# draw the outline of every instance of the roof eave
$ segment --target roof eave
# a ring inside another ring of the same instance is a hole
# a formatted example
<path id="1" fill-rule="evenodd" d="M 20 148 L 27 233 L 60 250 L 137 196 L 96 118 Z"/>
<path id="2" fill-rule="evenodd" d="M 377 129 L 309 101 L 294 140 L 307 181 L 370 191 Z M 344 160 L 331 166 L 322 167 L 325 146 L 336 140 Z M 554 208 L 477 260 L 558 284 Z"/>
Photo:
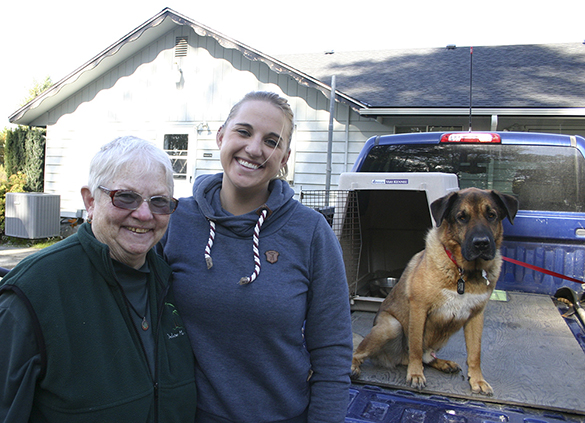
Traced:
<path id="1" fill-rule="evenodd" d="M 128 43 L 139 40 L 144 44 L 149 43 L 149 38 L 142 35 L 149 29 L 161 25 L 169 14 L 174 13 L 171 9 L 165 8 L 159 13 L 124 36 L 78 68 L 60 80 L 44 92 L 9 116 L 9 122 L 17 124 L 28 125 L 58 104 L 69 95 L 77 91 L 94 78 L 96 74 L 103 73 L 123 60 L 125 56 L 117 55 Z"/>
<path id="2" fill-rule="evenodd" d="M 78 91 L 98 76 L 116 65 L 158 36 L 163 32 L 170 30 L 173 25 L 190 25 L 198 35 L 212 37 L 225 48 L 237 49 L 249 60 L 263 61 L 272 71 L 289 75 L 302 85 L 314 87 L 329 96 L 332 88 L 324 83 L 248 46 L 209 28 L 178 13 L 169 8 L 165 8 L 159 13 L 120 39 L 74 71 L 60 80 L 40 95 L 9 116 L 9 122 L 24 125 L 30 125 L 69 96 Z M 338 99 L 348 104 L 356 111 L 368 106 L 367 105 L 337 90 Z M 146 35 L 147 30 L 156 27 L 160 27 L 160 31 Z M 133 48 L 123 49 L 128 43 L 138 42 L 138 44 L 131 44 Z"/>
<path id="3" fill-rule="evenodd" d="M 506 116 L 574 116 L 581 117 L 585 116 L 585 108 L 472 108 L 472 114 L 489 116 L 493 115 Z M 360 115 L 370 117 L 398 115 L 434 115 L 438 116 L 443 115 L 469 115 L 471 109 L 467 108 L 400 108 L 382 107 L 378 108 L 374 107 L 370 107 L 359 110 Z"/>

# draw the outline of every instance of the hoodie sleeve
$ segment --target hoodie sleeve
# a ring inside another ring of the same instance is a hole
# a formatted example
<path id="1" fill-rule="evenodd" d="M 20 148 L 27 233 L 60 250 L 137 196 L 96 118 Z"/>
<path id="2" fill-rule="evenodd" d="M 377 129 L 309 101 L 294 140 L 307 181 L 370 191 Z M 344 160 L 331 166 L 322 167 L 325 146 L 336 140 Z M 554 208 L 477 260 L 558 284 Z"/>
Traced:
<path id="1" fill-rule="evenodd" d="M 310 380 L 311 388 L 311 396 L 308 422 L 344 422 L 349 400 L 350 372 L 352 355 L 352 341 L 351 320 L 348 289 L 341 247 L 335 235 L 323 216 L 319 216 L 318 222 L 313 233 L 311 245 L 312 265 L 305 333 L 307 348 L 310 354 L 313 373 Z"/>

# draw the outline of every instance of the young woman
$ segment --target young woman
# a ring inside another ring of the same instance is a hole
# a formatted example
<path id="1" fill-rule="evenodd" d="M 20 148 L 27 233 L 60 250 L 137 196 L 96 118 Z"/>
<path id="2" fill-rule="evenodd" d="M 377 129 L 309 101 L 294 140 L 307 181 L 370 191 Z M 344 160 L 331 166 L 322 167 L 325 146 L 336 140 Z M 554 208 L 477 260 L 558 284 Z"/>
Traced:
<path id="1" fill-rule="evenodd" d="M 347 410 L 352 348 L 348 291 L 340 245 L 324 217 L 293 199 L 294 190 L 283 180 L 276 177 L 286 172 L 293 126 L 293 113 L 286 100 L 273 93 L 253 92 L 245 96 L 232 110 L 216 136 L 224 173 L 200 176 L 194 183 L 193 196 L 182 200 L 159 247 L 174 271 L 174 288 L 179 311 L 184 320 L 196 358 L 197 422 L 343 422 Z"/>

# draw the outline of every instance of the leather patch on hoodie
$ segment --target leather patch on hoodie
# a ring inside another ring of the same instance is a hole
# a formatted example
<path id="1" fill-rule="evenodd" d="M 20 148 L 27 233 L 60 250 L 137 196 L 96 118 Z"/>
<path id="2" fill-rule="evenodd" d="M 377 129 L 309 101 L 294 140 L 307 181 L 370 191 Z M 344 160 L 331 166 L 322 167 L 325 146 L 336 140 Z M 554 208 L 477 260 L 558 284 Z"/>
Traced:
<path id="1" fill-rule="evenodd" d="M 271 263 L 272 264 L 276 263 L 278 260 L 279 254 L 277 251 L 271 250 L 269 250 L 265 252 L 267 262 Z"/>

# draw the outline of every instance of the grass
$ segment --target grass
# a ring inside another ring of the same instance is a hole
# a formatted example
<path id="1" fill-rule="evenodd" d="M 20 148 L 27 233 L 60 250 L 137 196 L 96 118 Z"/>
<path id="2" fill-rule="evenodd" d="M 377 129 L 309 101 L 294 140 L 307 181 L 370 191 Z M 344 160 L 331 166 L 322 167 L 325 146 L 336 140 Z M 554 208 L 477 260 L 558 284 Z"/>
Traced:
<path id="1" fill-rule="evenodd" d="M 32 247 L 40 249 L 42 249 L 58 242 L 62 239 L 58 237 L 54 237 L 54 238 L 43 239 L 39 240 L 32 245 Z"/>
<path id="2" fill-rule="evenodd" d="M 28 248 L 31 247 L 41 249 L 45 248 L 56 243 L 62 239 L 60 237 L 56 237 L 40 239 L 26 239 L 7 236 L 2 236 L 0 243 L 2 245 L 6 245 L 24 248 Z"/>

